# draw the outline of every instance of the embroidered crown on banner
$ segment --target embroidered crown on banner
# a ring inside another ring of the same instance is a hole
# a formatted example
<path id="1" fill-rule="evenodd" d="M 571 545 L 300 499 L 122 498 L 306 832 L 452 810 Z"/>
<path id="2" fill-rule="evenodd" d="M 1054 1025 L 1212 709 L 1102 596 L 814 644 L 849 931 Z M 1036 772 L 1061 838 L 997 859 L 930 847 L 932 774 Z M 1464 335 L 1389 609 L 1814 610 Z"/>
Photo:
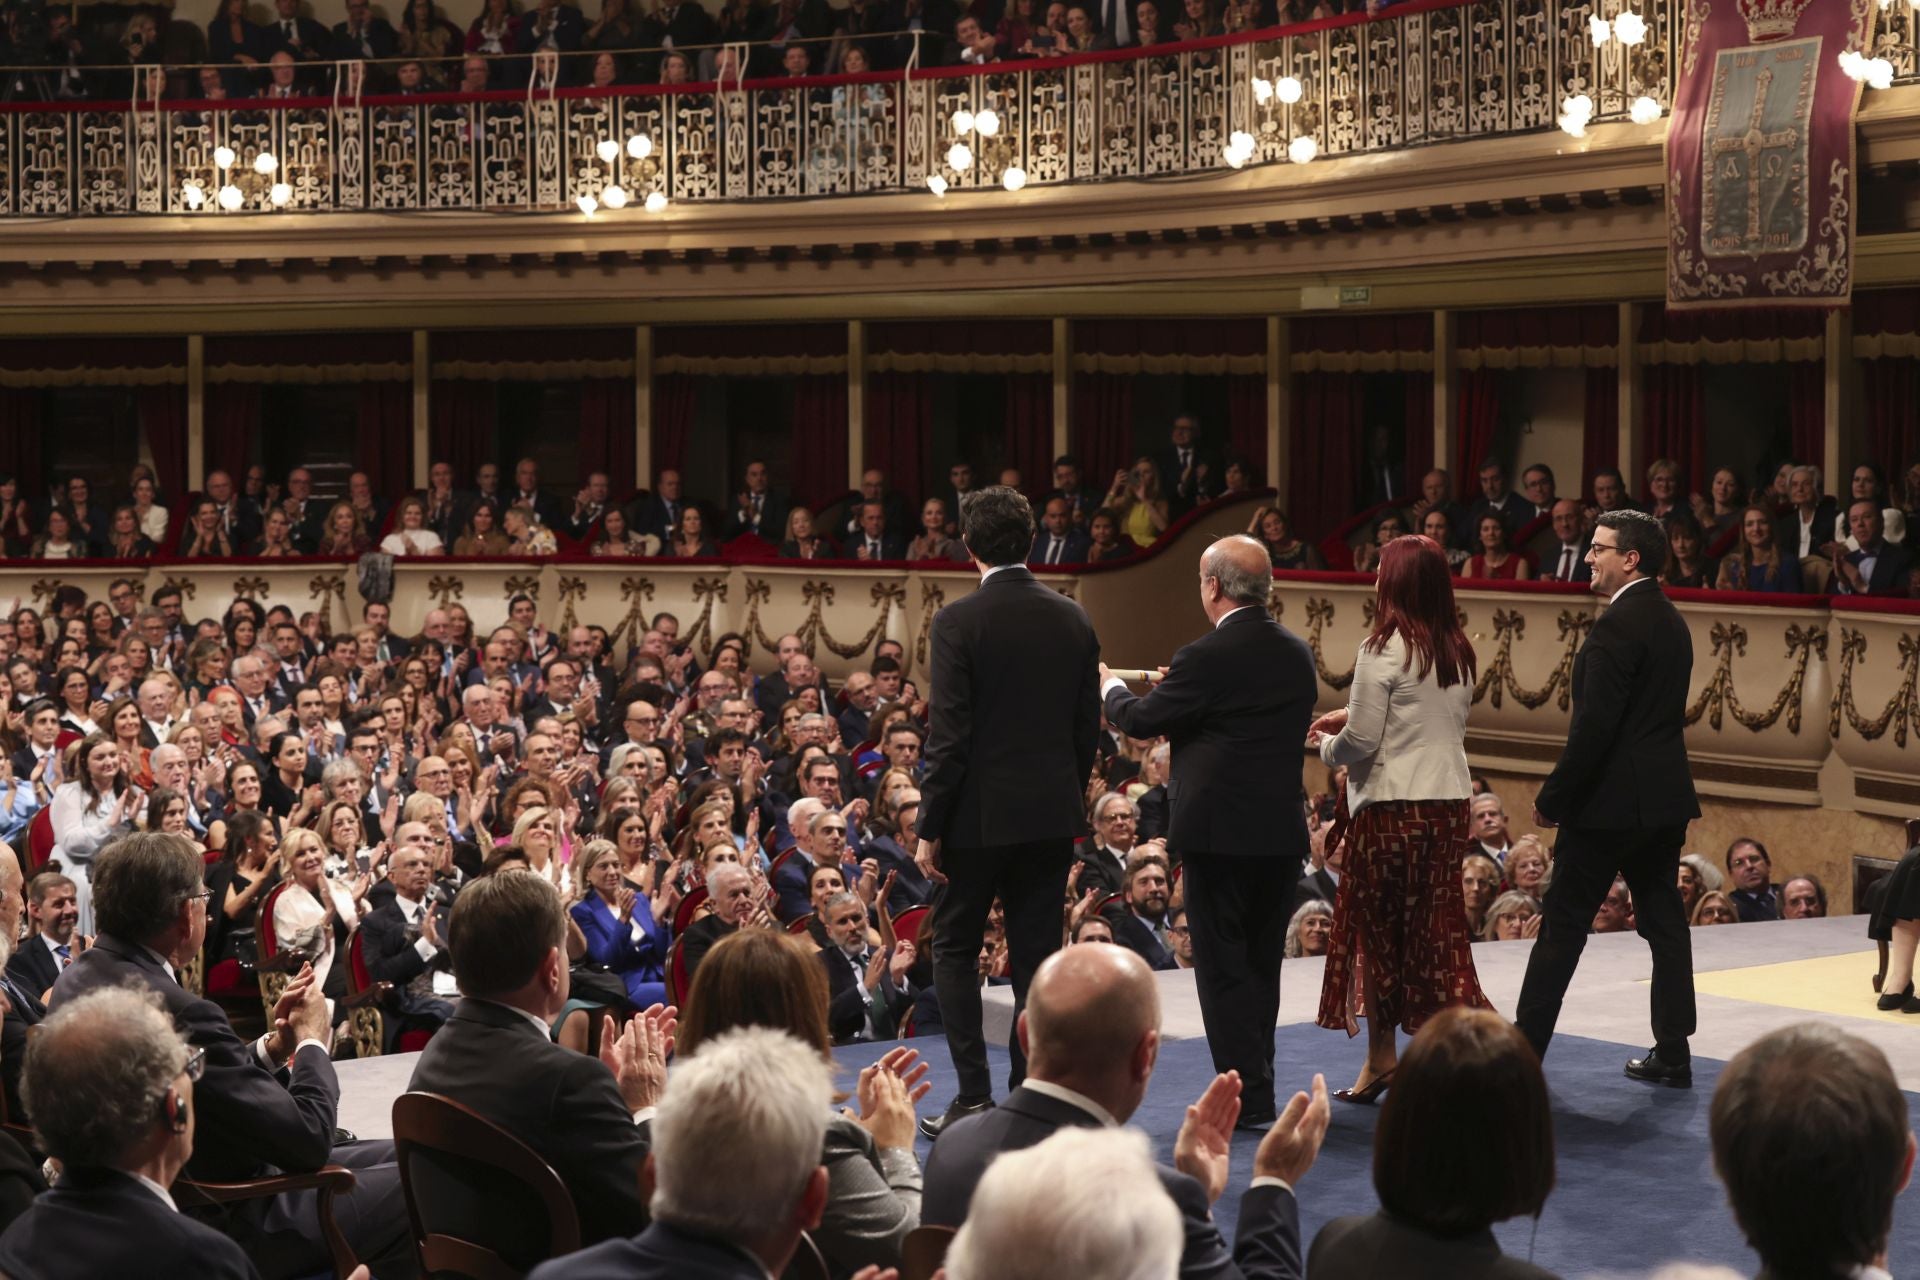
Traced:
<path id="1" fill-rule="evenodd" d="M 1794 32 L 1798 19 L 1811 0 L 1737 0 L 1737 6 L 1745 21 L 1750 39 L 1756 42 L 1790 37 Z"/>

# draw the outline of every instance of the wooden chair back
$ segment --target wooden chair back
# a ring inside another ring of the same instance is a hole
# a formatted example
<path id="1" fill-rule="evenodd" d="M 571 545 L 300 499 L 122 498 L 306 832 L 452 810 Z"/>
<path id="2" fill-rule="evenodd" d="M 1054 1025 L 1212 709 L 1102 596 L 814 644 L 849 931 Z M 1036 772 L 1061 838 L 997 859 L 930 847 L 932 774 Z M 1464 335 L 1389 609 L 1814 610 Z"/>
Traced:
<path id="1" fill-rule="evenodd" d="M 538 1263 L 573 1252 L 580 1247 L 579 1219 L 570 1194 L 557 1173 L 531 1148 L 466 1106 L 441 1095 L 411 1091 L 395 1100 L 392 1115 L 396 1158 L 422 1275 L 451 1273 L 479 1280 L 517 1280 Z M 480 1239 L 479 1223 L 497 1225 L 498 1232 Z"/>
<path id="2" fill-rule="evenodd" d="M 904 1238 L 899 1272 L 901 1280 L 929 1280 L 942 1265 L 946 1254 L 956 1234 L 956 1229 L 944 1226 L 925 1225 L 916 1228 Z"/>

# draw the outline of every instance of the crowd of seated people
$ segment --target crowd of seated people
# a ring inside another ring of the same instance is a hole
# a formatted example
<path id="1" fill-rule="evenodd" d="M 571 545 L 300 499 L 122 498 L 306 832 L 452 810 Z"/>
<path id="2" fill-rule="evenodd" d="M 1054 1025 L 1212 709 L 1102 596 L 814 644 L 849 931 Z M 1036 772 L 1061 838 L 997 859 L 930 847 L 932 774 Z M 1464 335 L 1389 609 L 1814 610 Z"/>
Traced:
<path id="1" fill-rule="evenodd" d="M 365 91 L 403 94 L 526 87 L 530 77 L 559 84 L 607 87 L 889 71 L 908 66 L 972 65 L 1123 48 L 1144 48 L 1355 13 L 1378 14 L 1390 0 L 1088 0 L 1072 5 L 1050 0 L 855 0 L 841 8 L 816 0 L 581 0 L 489 0 L 463 33 L 432 0 L 408 0 L 375 8 L 369 0 L 346 0 L 346 19 L 329 27 L 311 17 L 302 0 L 223 0 L 205 27 L 175 17 L 167 4 L 99 5 L 69 11 L 33 0 L 13 0 L 0 35 L 0 64 L 16 69 L 5 82 L 5 97 L 18 100 L 125 99 L 134 96 L 200 100 L 291 98 L 333 93 L 339 65 L 363 61 Z"/>
<path id="2" fill-rule="evenodd" d="M 1862 462 L 1851 471 L 1845 502 L 1826 493 L 1818 466 L 1785 462 L 1764 486 L 1747 487 L 1733 467 L 1717 468 L 1705 492 L 1690 492 L 1679 464 L 1660 458 L 1646 468 L 1644 498 L 1634 499 L 1617 469 L 1596 472 L 1586 498 L 1560 495 L 1551 468 L 1535 463 L 1522 471 L 1522 492 L 1512 490 L 1505 465 L 1490 460 L 1477 472 L 1478 492 L 1470 501 L 1456 496 L 1448 472 L 1433 469 L 1423 477 L 1419 496 L 1410 502 L 1383 504 L 1371 513 L 1348 547 L 1354 570 L 1372 572 L 1384 543 L 1409 531 L 1425 534 L 1441 544 L 1460 579 L 1478 581 L 1538 580 L 1584 584 L 1591 576 L 1585 557 L 1595 519 L 1601 512 L 1625 507 L 1649 511 L 1662 519 L 1668 531 L 1670 557 L 1659 579 L 1669 587 L 1765 592 L 1907 597 L 1920 588 L 1920 566 L 1904 543 L 1909 521 L 1920 517 L 1920 463 L 1908 469 L 1896 496 L 1878 465 Z M 1248 530 L 1268 545 L 1276 568 L 1326 569 L 1324 552 L 1294 530 L 1283 510 L 1262 506 Z"/>
<path id="3" fill-rule="evenodd" d="M 152 470 L 142 463 L 130 475 L 125 497 L 104 501 L 83 476 L 73 475 L 36 500 L 17 477 L 0 476 L 0 556 L 38 560 L 290 557 L 552 556 L 558 553 L 626 558 L 708 558 L 739 553 L 748 557 L 971 563 L 958 535 L 960 501 L 977 486 L 973 466 L 959 461 L 949 468 L 947 488 L 914 505 L 879 468 L 865 471 L 859 489 L 836 497 L 816 513 L 773 487 L 765 461 L 749 461 L 736 494 L 722 503 L 685 495 L 678 471 L 662 470 L 653 488 L 622 502 L 606 472 L 593 470 L 567 499 L 543 487 L 537 462 L 522 457 L 505 485 L 499 464 L 479 464 L 469 487 L 458 487 L 450 464 L 431 462 L 427 488 L 394 496 L 377 493 L 365 471 L 351 473 L 344 493 L 331 501 L 316 495 L 312 471 L 296 465 L 279 484 L 256 464 L 238 481 L 224 469 L 209 472 L 202 490 L 175 500 L 159 493 Z M 1040 506 L 1044 513 L 1030 558 L 1033 565 L 1072 566 L 1126 558 L 1153 544 L 1177 518 L 1207 503 L 1252 492 L 1257 479 L 1250 465 L 1199 448 L 1193 418 L 1176 418 L 1167 447 L 1117 474 L 1104 498 L 1082 482 L 1082 466 L 1072 454 L 1056 458 Z M 1020 486 L 1020 474 L 1008 468 L 998 479 Z"/>

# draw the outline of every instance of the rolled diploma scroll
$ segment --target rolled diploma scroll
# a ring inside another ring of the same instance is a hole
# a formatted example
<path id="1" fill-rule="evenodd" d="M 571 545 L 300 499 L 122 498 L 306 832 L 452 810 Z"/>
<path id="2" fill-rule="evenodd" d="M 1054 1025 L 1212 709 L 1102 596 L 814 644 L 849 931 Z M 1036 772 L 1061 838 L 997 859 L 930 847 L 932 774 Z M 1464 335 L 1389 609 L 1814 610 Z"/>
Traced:
<path id="1" fill-rule="evenodd" d="M 1129 683 L 1146 683 L 1151 684 L 1160 682 L 1164 678 L 1161 672 L 1135 669 L 1119 669 L 1109 668 L 1110 674 L 1114 677 Z"/>

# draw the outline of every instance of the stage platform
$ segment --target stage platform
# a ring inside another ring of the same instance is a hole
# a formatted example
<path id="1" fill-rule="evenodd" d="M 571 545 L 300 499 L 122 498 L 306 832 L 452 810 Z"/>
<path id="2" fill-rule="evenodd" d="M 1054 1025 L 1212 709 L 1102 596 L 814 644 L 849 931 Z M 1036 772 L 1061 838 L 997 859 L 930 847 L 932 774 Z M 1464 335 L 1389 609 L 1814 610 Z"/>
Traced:
<path id="1" fill-rule="evenodd" d="M 1885 1050 L 1920 1121 L 1920 1017 L 1881 1014 L 1873 1009 L 1874 947 L 1865 937 L 1864 916 L 1835 919 L 1701 928 L 1692 931 L 1701 1020 L 1694 1046 L 1696 1085 L 1690 1092 L 1650 1087 L 1623 1077 L 1621 1064 L 1647 1047 L 1648 955 L 1637 934 L 1592 937 L 1545 1065 L 1555 1113 L 1558 1181 L 1540 1222 L 1510 1222 L 1496 1229 L 1504 1248 L 1567 1277 L 1643 1277 L 1670 1260 L 1716 1263 L 1752 1276 L 1758 1261 L 1741 1239 L 1711 1168 L 1707 1122 L 1712 1089 L 1726 1058 L 1770 1029 L 1814 1018 L 1833 1021 Z M 1184 1110 L 1213 1075 L 1190 972 L 1159 974 L 1166 1041 L 1148 1098 L 1133 1120 L 1167 1159 Z M 1320 960 L 1292 960 L 1284 968 L 1281 1021 L 1276 1033 L 1276 1074 L 1283 1088 L 1304 1087 L 1318 1070 L 1337 1088 L 1356 1075 L 1365 1041 L 1312 1026 L 1320 985 Z M 1371 1146 L 1378 1109 L 1337 1105 L 1322 1157 L 1298 1188 L 1306 1239 L 1331 1217 L 1372 1211 Z M 389 1137 L 388 1109 L 411 1075 L 412 1055 L 341 1064 L 341 1125 L 365 1137 Z M 1474 954 L 1484 988 L 1501 1013 L 1512 1013 L 1531 943 L 1476 944 Z M 1896 1275 L 1905 1275 L 1920 1256 L 1920 1190 L 1910 1190 L 1897 1204 L 1892 1256 Z M 1235 1141 L 1233 1182 L 1215 1212 L 1230 1236 L 1258 1137 L 1242 1134 Z M 933 1067 L 929 1110 L 951 1097 L 955 1082 L 943 1039 L 911 1041 Z M 988 1014 L 999 1043 L 1011 1016 L 1010 991 L 988 992 Z M 888 1046 L 855 1046 L 836 1053 L 847 1069 L 842 1084 Z M 997 1091 L 1005 1084 L 1005 1049 L 991 1053 Z"/>

